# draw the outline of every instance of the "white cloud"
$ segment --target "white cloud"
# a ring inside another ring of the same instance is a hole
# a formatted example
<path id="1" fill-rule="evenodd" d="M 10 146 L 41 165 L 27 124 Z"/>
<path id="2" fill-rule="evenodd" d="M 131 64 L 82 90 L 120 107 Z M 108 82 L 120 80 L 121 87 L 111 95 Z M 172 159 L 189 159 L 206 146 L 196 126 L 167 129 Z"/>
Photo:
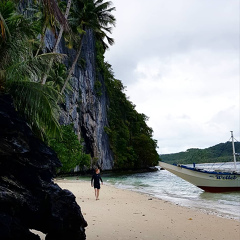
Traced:
<path id="1" fill-rule="evenodd" d="M 118 22 L 117 27 L 114 31 L 114 36 L 116 43 L 106 55 L 106 59 L 112 64 L 116 78 L 121 79 L 127 87 L 127 95 L 136 106 L 136 109 L 150 117 L 149 126 L 153 128 L 154 138 L 158 140 L 159 152 L 164 153 L 182 151 L 192 147 L 204 148 L 228 140 L 229 130 L 235 131 L 235 135 L 240 135 L 239 118 L 239 34 L 239 0 L 214 0 L 210 1 L 204 0 L 174 0 L 170 1 L 156 0 L 147 1 L 139 0 L 115 0 L 114 4 L 117 9 L 116 17 Z"/>

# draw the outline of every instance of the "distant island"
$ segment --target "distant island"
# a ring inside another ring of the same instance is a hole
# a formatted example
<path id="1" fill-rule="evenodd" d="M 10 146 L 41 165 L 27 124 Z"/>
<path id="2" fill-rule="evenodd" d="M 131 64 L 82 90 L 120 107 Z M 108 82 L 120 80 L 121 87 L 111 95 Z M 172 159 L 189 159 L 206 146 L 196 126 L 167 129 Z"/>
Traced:
<path id="1" fill-rule="evenodd" d="M 231 142 L 227 142 L 225 143 L 220 143 L 214 146 L 207 148 L 204 149 L 192 148 L 189 149 L 184 152 L 175 153 L 171 154 L 164 154 L 160 155 L 161 160 L 168 163 L 173 164 L 177 164 L 179 163 L 183 164 L 200 163 L 204 163 L 225 162 L 229 162 L 233 161 L 232 143 Z M 235 151 L 236 153 L 240 153 L 240 142 L 235 142 Z M 237 162 L 239 159 L 239 157 L 237 157 Z"/>

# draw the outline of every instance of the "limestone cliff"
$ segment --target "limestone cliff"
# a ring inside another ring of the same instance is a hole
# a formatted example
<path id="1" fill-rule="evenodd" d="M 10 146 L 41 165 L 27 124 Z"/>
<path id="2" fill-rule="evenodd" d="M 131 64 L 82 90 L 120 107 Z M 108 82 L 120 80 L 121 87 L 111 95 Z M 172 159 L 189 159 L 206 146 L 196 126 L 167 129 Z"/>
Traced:
<path id="1" fill-rule="evenodd" d="M 104 170 L 112 169 L 113 165 L 113 158 L 108 137 L 103 128 L 108 125 L 107 114 L 108 100 L 105 88 L 104 79 L 101 77 L 97 80 L 101 82 L 101 96 L 97 96 L 95 88 L 96 76 L 95 43 L 92 31 L 88 30 L 84 37 L 81 57 L 84 61 L 84 66 L 76 65 L 75 71 L 70 83 L 73 92 L 65 94 L 65 102 L 62 106 L 62 110 L 60 120 L 60 124 L 68 124 L 73 123 L 75 130 L 79 137 L 83 138 L 87 153 L 91 154 L 93 161 L 93 165 L 97 162 L 100 167 Z M 64 41 L 63 40 L 59 46 L 58 52 L 66 54 L 69 56 L 65 59 L 65 63 L 69 68 L 76 54 L 75 50 L 70 50 L 65 47 Z M 55 42 L 56 41 L 51 33 L 47 33 L 45 43 L 47 49 L 51 50 Z"/>

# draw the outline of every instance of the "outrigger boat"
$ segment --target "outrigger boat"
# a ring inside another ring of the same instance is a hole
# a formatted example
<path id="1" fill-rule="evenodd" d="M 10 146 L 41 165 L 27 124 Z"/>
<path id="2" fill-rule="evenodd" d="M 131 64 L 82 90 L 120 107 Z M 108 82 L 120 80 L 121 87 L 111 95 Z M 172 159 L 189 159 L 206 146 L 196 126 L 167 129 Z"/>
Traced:
<path id="1" fill-rule="evenodd" d="M 234 169 L 230 171 L 222 170 L 218 170 L 210 171 L 196 168 L 194 163 L 194 167 L 189 167 L 184 165 L 176 164 L 172 165 L 164 162 L 159 162 L 160 167 L 161 167 L 181 178 L 202 189 L 207 192 L 223 192 L 236 191 L 240 191 L 240 172 L 237 172 L 236 161 L 236 155 L 235 150 L 233 134 L 231 130 L 232 145 L 233 149 Z"/>

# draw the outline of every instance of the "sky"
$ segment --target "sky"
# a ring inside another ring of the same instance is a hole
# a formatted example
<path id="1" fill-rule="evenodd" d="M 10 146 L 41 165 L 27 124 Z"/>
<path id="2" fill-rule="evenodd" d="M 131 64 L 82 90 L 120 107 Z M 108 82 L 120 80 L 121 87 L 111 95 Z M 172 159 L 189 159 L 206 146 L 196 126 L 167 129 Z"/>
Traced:
<path id="1" fill-rule="evenodd" d="M 105 54 L 105 60 L 111 64 L 116 79 L 120 79 L 126 88 L 125 94 L 136 107 L 137 111 L 149 117 L 147 124 L 153 129 L 153 139 L 157 140 L 159 154 L 175 153 L 192 148 L 199 148 L 203 149 L 229 140 L 231 130 L 235 138 L 240 142 L 240 53 L 239 49 L 240 35 L 240 0 L 234 0 L 111 0 L 116 9 L 113 13 L 116 18 L 116 25 L 111 36 L 115 39 L 115 43 Z"/>

